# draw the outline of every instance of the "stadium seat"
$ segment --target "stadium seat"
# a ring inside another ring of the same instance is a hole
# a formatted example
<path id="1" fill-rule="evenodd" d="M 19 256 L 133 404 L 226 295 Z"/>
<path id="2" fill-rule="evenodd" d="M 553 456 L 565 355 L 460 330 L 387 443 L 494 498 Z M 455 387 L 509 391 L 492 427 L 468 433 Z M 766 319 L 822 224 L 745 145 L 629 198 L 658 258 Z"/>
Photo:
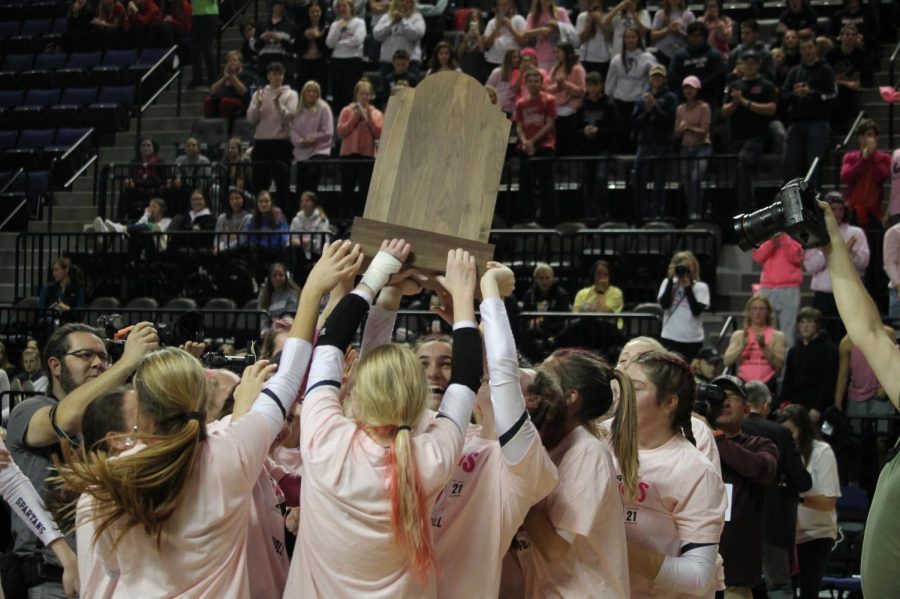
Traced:
<path id="1" fill-rule="evenodd" d="M 86 152 L 89 152 L 92 145 L 93 137 L 91 128 L 61 128 L 57 131 L 52 145 L 45 146 L 39 162 L 47 168 L 53 167 L 54 184 L 60 184 L 69 179 L 83 162 Z M 59 160 L 67 154 L 74 145 L 78 142 L 85 137 L 84 145 L 74 152 L 64 161 Z"/>
<path id="2" fill-rule="evenodd" d="M 22 128 L 37 128 L 46 124 L 45 117 L 48 108 L 58 103 L 61 91 L 57 88 L 47 90 L 37 89 L 29 89 L 26 93 L 22 105 L 14 109 L 12 117 L 17 127 Z"/>
<path id="3" fill-rule="evenodd" d="M 237 137 L 244 143 L 252 143 L 255 133 L 255 126 L 245 119 L 243 118 L 239 118 L 234 120 L 230 137 Z"/>
<path id="4" fill-rule="evenodd" d="M 18 34 L 21 24 L 17 17 L 8 18 L 0 16 L 0 38 L 9 38 Z M 2 8 L 9 9 L 8 5 Z"/>
<path id="5" fill-rule="evenodd" d="M 235 314 L 231 313 L 225 314 L 220 314 L 209 312 L 211 310 L 225 310 L 232 311 L 236 310 L 236 303 L 229 298 L 212 298 L 203 306 L 203 323 L 206 334 L 211 337 L 223 337 L 230 333 L 233 325 Z"/>
<path id="6" fill-rule="evenodd" d="M 12 91 L 0 91 L 0 128 L 7 129 L 15 128 L 18 126 L 13 123 L 12 114 L 13 116 L 13 110 L 21 104 L 23 100 L 25 91 L 20 90 Z"/>
<path id="7" fill-rule="evenodd" d="M 39 37 L 52 32 L 52 19 L 27 19 L 22 22 L 19 35 L 29 35 Z"/>
<path id="8" fill-rule="evenodd" d="M 46 167 L 41 164 L 40 159 L 43 148 L 52 144 L 55 134 L 55 130 L 41 130 L 27 129 L 21 131 L 17 143 L 17 147 L 9 149 L 0 156 L 0 169 L 9 170 L 15 170 L 19 168 L 29 170 Z"/>
<path id="9" fill-rule="evenodd" d="M 53 19 L 59 17 L 64 17 L 66 13 L 66 9 L 69 3 L 63 2 L 31 2 L 27 3 L 23 11 L 23 18 L 40 19 Z"/>
<path id="10" fill-rule="evenodd" d="M 16 147 L 17 130 L 0 130 L 0 151 Z"/>
<path id="11" fill-rule="evenodd" d="M 34 54 L 38 49 L 39 41 L 39 37 L 29 34 L 21 35 L 21 34 L 6 38 L 4 45 L 5 51 L 9 53 L 19 53 L 24 54 L 29 53 Z"/>
<path id="12" fill-rule="evenodd" d="M 228 142 L 228 120 L 223 118 L 202 118 L 193 120 L 190 135 L 198 139 L 207 157 L 211 160 L 218 160 L 222 154 L 222 145 Z"/>
<path id="13" fill-rule="evenodd" d="M 56 127 L 70 127 L 83 124 L 83 119 L 87 106 L 96 102 L 99 90 L 93 87 L 70 87 L 63 90 L 59 104 L 50 107 L 47 113 L 48 125 Z"/>
<path id="14" fill-rule="evenodd" d="M 7 53 L 4 58 L 0 70 L 7 71 L 19 72 L 32 69 L 34 64 L 34 55 L 27 53 L 23 54 Z"/>
<path id="15" fill-rule="evenodd" d="M 99 86 L 116 85 L 123 82 L 124 76 L 124 69 L 128 66 L 133 64 L 137 61 L 138 53 L 136 49 L 129 49 L 127 50 L 110 50 L 106 51 L 101 64 L 92 68 L 92 74 L 93 82 Z"/>
<path id="16" fill-rule="evenodd" d="M 135 100 L 134 93 L 136 89 L 132 86 L 108 86 L 101 89 L 96 103 L 90 105 L 87 110 L 87 123 L 96 129 L 101 138 L 113 135 L 118 131 L 127 129 L 130 112 Z"/>
<path id="17" fill-rule="evenodd" d="M 64 17 L 54 19 L 53 24 L 51 31 L 51 34 L 59 35 L 66 34 L 68 27 L 68 19 Z"/>
<path id="18" fill-rule="evenodd" d="M 34 63 L 33 68 L 37 70 L 43 70 L 54 71 L 65 67 L 67 63 L 68 57 L 65 53 L 59 52 L 45 52 L 37 55 Z"/>

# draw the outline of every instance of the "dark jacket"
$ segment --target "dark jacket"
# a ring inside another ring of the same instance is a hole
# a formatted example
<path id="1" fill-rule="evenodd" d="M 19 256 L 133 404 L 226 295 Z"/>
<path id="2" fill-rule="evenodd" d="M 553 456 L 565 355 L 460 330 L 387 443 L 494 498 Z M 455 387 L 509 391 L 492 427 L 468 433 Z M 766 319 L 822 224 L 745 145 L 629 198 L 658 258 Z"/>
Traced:
<path id="1" fill-rule="evenodd" d="M 818 120 L 830 120 L 830 102 L 837 94 L 836 78 L 832 69 L 826 62 L 820 59 L 811 65 L 807 65 L 801 62 L 789 72 L 782 88 L 781 97 L 782 106 L 788 119 L 792 122 L 798 122 Z M 793 91 L 794 85 L 801 82 L 807 83 L 810 89 L 809 93 L 804 97 L 796 96 Z"/>
<path id="2" fill-rule="evenodd" d="M 592 101 L 586 96 L 577 112 L 575 121 L 578 128 L 580 150 L 585 154 L 594 155 L 610 151 L 618 141 L 616 137 L 621 131 L 621 121 L 617 106 L 610 97 L 604 95 L 597 101 Z M 589 125 L 595 126 L 599 129 L 594 137 L 588 138 L 584 133 L 584 128 Z"/>
<path id="3" fill-rule="evenodd" d="M 700 98 L 712 106 L 719 106 L 726 68 L 722 53 L 706 44 L 698 48 L 687 46 L 676 51 L 673 55 L 668 72 L 668 82 L 669 88 L 675 91 L 681 101 L 683 100 L 682 83 L 685 77 L 693 75 L 699 78 L 701 82 Z"/>
<path id="4" fill-rule="evenodd" d="M 812 484 L 811 476 L 804 466 L 803 462 L 795 443 L 788 429 L 755 413 L 751 413 L 742 423 L 742 431 L 749 435 L 766 438 L 774 443 L 778 451 L 778 460 L 776 474 L 776 484 L 766 488 L 764 496 L 762 520 L 764 542 L 789 549 L 793 547 L 795 535 L 798 494 L 810 489 Z"/>
<path id="5" fill-rule="evenodd" d="M 675 117 L 678 101 L 676 96 L 664 86 L 654 94 L 656 105 L 650 111 L 646 110 L 643 99 L 636 101 L 634 111 L 632 123 L 633 130 L 638 132 L 638 143 L 673 144 Z"/>
<path id="6" fill-rule="evenodd" d="M 569 312 L 571 307 L 571 302 L 565 289 L 555 283 L 543 294 L 537 287 L 533 286 L 527 290 L 523 297 L 523 303 L 522 310 L 527 311 Z"/>
<path id="7" fill-rule="evenodd" d="M 722 467 L 723 482 L 732 486 L 731 519 L 725 523 L 718 550 L 725 563 L 725 582 L 727 586 L 753 586 L 761 579 L 762 523 L 763 496 L 766 488 L 776 480 L 778 454 L 776 446 L 766 438 L 741 434 L 728 438 L 721 436 L 716 439 Z"/>
<path id="8" fill-rule="evenodd" d="M 804 405 L 808 409 L 815 409 L 822 412 L 833 403 L 838 367 L 838 348 L 823 331 L 806 345 L 799 339 L 788 352 L 785 367 L 785 372 L 780 400 Z"/>

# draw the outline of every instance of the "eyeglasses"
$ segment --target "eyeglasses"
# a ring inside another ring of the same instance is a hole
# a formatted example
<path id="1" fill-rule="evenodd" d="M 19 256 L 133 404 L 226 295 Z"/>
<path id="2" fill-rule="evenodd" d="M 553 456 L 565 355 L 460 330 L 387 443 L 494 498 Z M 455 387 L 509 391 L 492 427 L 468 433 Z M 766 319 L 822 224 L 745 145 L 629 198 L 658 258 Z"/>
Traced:
<path id="1" fill-rule="evenodd" d="M 97 351 L 89 349 L 80 349 L 82 350 L 77 350 L 63 354 L 65 356 L 73 356 L 78 358 L 87 362 L 91 362 L 98 357 L 102 364 L 108 365 L 110 362 L 110 355 L 103 351 Z"/>

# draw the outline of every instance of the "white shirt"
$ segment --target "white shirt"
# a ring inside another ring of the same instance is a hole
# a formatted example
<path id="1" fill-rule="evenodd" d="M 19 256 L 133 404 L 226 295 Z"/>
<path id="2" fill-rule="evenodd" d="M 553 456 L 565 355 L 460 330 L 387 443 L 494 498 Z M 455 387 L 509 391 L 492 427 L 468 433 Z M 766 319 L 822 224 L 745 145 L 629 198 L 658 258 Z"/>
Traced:
<path id="1" fill-rule="evenodd" d="M 519 45 L 514 37 L 506 27 L 503 27 L 491 47 L 485 51 L 485 60 L 492 65 L 500 65 L 507 50 L 514 48 L 518 49 Z M 517 32 L 521 34 L 526 29 L 526 20 L 520 15 L 517 14 L 510 17 L 510 26 Z M 484 37 L 491 36 L 497 27 L 496 20 L 498 19 L 494 18 L 488 22 L 484 33 Z"/>
<path id="2" fill-rule="evenodd" d="M 581 45 L 580 50 L 580 57 L 581 61 L 594 62 L 606 62 L 610 61 L 612 54 L 606 31 L 599 27 L 597 27 L 595 35 Z M 589 12 L 582 12 L 577 16 L 575 28 L 578 34 L 580 35 L 585 31 Z"/>
<path id="3" fill-rule="evenodd" d="M 836 457 L 829 444 L 820 440 L 814 440 L 812 452 L 806 468 L 812 479 L 812 487 L 807 491 L 800 494 L 801 497 L 817 496 L 834 497 L 841 497 Z M 822 538 L 837 538 L 837 528 L 836 509 L 827 512 L 811 509 L 800 502 L 797 513 L 797 544 Z"/>
<path id="4" fill-rule="evenodd" d="M 704 338 L 702 319 L 691 312 L 690 305 L 684 289 L 679 286 L 677 281 L 673 281 L 672 286 L 673 297 L 669 308 L 664 311 L 663 320 L 662 337 L 676 342 L 689 343 L 702 342 Z M 710 305 L 709 287 L 703 281 L 695 281 L 692 288 L 694 296 L 698 303 L 708 306 Z M 661 299 L 667 284 L 667 280 L 663 279 L 657 297 Z"/>

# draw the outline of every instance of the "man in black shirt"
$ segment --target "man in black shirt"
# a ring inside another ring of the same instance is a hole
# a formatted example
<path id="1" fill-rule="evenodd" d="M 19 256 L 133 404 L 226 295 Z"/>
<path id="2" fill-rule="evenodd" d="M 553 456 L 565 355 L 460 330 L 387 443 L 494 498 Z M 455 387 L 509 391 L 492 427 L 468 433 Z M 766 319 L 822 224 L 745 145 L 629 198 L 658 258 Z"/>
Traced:
<path id="1" fill-rule="evenodd" d="M 776 112 L 776 93 L 773 84 L 759 76 L 760 64 L 760 56 L 755 50 L 746 50 L 742 57 L 742 79 L 732 82 L 726 90 L 722 113 L 725 118 L 729 119 L 731 138 L 731 147 L 729 152 L 738 155 L 737 191 L 740 210 L 748 212 L 756 208 L 752 190 L 752 174 L 754 166 L 762 154 L 765 146 L 767 132 Z"/>
<path id="2" fill-rule="evenodd" d="M 837 94 L 832 110 L 831 126 L 836 134 L 846 134 L 850 123 L 856 116 L 862 108 L 862 98 L 859 90 L 861 83 L 861 76 L 868 68 L 865 50 L 858 43 L 859 36 L 856 27 L 852 25 L 847 25 L 842 28 L 839 39 L 840 43 L 831 49 L 826 56 L 826 60 L 834 72 L 837 85 Z"/>
<path id="3" fill-rule="evenodd" d="M 608 157 L 620 131 L 620 117 L 616 104 L 604 94 L 602 76 L 595 71 L 586 75 L 586 96 L 576 115 L 580 153 L 585 156 L 599 157 L 598 161 L 585 162 L 584 175 L 585 211 L 588 216 L 604 220 L 608 214 L 608 207 L 601 195 L 606 187 L 608 162 L 604 158 Z"/>
<path id="4" fill-rule="evenodd" d="M 729 53 L 727 65 L 727 71 L 730 73 L 734 71 L 738 59 L 743 57 L 744 53 L 749 50 L 755 51 L 758 55 L 761 62 L 759 74 L 763 77 L 770 81 L 774 81 L 775 71 L 774 61 L 771 54 L 768 50 L 765 43 L 759 39 L 759 23 L 753 19 L 744 20 L 740 25 L 740 35 L 741 43 L 737 46 Z"/>

